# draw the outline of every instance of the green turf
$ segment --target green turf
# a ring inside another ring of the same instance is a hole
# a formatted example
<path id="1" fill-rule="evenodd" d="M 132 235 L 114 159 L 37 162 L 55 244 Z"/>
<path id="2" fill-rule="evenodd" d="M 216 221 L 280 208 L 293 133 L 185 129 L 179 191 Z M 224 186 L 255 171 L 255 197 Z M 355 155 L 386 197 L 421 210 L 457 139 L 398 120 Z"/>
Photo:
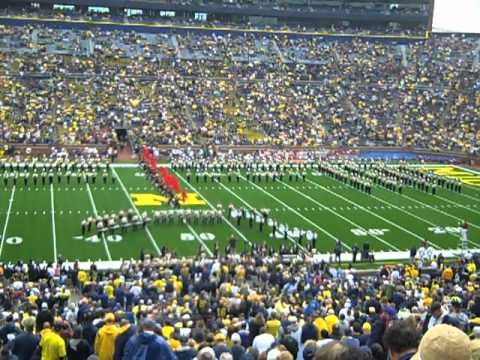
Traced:
<path id="1" fill-rule="evenodd" d="M 289 181 L 285 176 L 283 182 L 255 183 L 246 180 L 244 172 L 239 183 L 235 179 L 230 183 L 224 175 L 221 183 L 186 181 L 186 172 L 177 172 L 181 186 L 208 202 L 204 205 L 190 205 L 191 208 L 206 209 L 221 204 L 225 210 L 231 204 L 248 208 L 267 208 L 271 210 L 271 217 L 290 226 L 318 232 L 317 249 L 321 252 L 331 252 L 336 239 L 341 239 L 346 249 L 368 242 L 374 251 L 406 250 L 427 238 L 436 249 L 450 249 L 459 247 L 458 233 L 433 234 L 429 227 L 456 227 L 465 219 L 470 225 L 469 236 L 471 248 L 480 248 L 480 187 L 464 185 L 461 194 L 439 188 L 436 197 L 407 187 L 402 195 L 375 186 L 371 196 L 328 177 L 309 172 L 306 182 Z M 249 249 L 248 243 L 266 243 L 278 249 L 284 239 L 272 239 L 268 225 L 260 232 L 257 223 L 251 228 L 245 219 L 237 227 L 235 219 L 219 224 L 149 224 L 147 229 L 129 230 L 125 233 L 95 237 L 92 232 L 85 238 L 80 237 L 80 221 L 86 217 L 132 207 L 132 193 L 158 193 L 133 164 L 131 167 L 116 167 L 112 175 L 118 180 L 113 183 L 111 177 L 105 186 L 98 176 L 96 185 L 77 184 L 75 178 L 68 186 L 63 178 L 60 184 L 33 186 L 32 182 L 26 187 L 21 183 L 0 188 L 0 235 L 6 234 L 1 240 L 0 261 L 27 260 L 31 259 L 53 261 L 56 253 L 70 260 L 111 260 L 137 258 L 142 250 L 155 254 L 164 246 L 182 256 L 195 256 L 200 246 L 206 253 L 212 253 L 216 241 L 222 253 L 231 234 L 238 239 L 238 250 Z M 139 212 L 152 211 L 159 208 L 168 209 L 167 205 L 151 207 L 137 206 Z M 286 240 L 289 246 L 297 241 L 290 237 Z M 372 229 L 385 229 L 384 234 Z"/>

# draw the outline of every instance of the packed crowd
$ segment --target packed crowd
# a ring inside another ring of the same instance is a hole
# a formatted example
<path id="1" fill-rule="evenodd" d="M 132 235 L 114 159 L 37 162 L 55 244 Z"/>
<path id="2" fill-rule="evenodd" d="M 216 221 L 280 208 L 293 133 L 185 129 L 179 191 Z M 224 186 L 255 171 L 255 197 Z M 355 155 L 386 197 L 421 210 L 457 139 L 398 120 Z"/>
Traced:
<path id="1" fill-rule="evenodd" d="M 2 285 L 0 296 L 1 322 L 0 328 L 1 359 L 42 360 L 74 359 L 129 360 L 135 359 L 162 360 L 176 359 L 221 360 L 293 359 L 302 360 L 359 359 L 392 360 L 417 359 L 467 360 L 479 359 L 479 340 L 469 340 L 480 336 L 480 296 L 477 275 L 478 260 L 469 254 L 460 260 L 446 263 L 444 257 L 423 254 L 421 259 L 428 269 L 420 269 L 414 264 L 383 267 L 373 275 L 362 275 L 350 269 L 336 268 L 310 257 L 283 259 L 277 256 L 237 255 L 210 261 L 199 258 L 194 259 L 154 258 L 142 253 L 138 261 L 124 262 L 117 271 L 99 271 L 94 264 L 89 270 L 60 260 L 59 264 L 33 263 L 1 264 Z"/>
<path id="2" fill-rule="evenodd" d="M 128 128 L 134 141 L 151 145 L 232 144 L 305 145 L 353 146 L 364 145 L 402 146 L 477 153 L 480 136 L 478 125 L 480 90 L 477 39 L 463 36 L 435 37 L 424 42 L 413 42 L 402 45 L 390 42 L 376 42 L 365 39 L 336 40 L 313 37 L 264 36 L 249 34 L 208 34 L 202 33 L 149 35 L 129 32 L 69 31 L 30 27 L 19 28 L 1 27 L 0 33 L 3 40 L 0 52 L 0 138 L 3 142 L 78 144 L 88 143 L 107 144 L 117 142 L 115 128 Z M 76 56 L 86 43 L 92 45 L 92 56 Z"/>

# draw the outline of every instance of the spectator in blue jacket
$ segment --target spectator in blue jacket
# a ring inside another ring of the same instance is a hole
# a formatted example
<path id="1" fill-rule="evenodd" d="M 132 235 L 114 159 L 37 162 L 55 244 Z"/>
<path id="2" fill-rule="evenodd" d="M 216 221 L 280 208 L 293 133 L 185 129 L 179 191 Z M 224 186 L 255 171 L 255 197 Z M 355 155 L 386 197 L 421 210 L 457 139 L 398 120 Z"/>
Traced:
<path id="1" fill-rule="evenodd" d="M 138 358 L 142 358 L 145 360 L 176 360 L 176 357 L 168 344 L 162 337 L 156 334 L 157 324 L 153 321 L 148 319 L 143 322 L 140 333 L 130 338 L 125 347 L 123 358 L 123 360 L 129 360 Z M 139 355 L 143 353 L 143 356 Z"/>

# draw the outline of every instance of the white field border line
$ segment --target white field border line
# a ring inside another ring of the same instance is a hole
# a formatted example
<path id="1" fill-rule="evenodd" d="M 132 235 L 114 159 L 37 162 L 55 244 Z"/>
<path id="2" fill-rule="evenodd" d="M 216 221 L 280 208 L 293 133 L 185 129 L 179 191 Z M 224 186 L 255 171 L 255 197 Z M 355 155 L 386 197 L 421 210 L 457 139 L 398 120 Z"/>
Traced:
<path id="1" fill-rule="evenodd" d="M 410 235 L 414 237 L 423 241 L 425 238 L 419 235 L 388 219 L 387 219 L 380 215 L 374 212 L 355 202 L 348 199 L 343 196 L 332 191 L 328 189 L 314 181 L 307 179 L 308 182 L 313 184 L 325 191 L 326 191 L 350 203 L 358 207 L 364 211 L 376 217 L 389 224 Z M 433 244 L 431 245 L 440 249 L 441 248 L 437 246 Z"/>
<path id="2" fill-rule="evenodd" d="M 438 195 L 436 195 L 436 197 L 446 202 L 457 205 L 460 207 L 475 213 L 479 215 L 480 215 L 480 211 L 472 209 L 466 206 L 449 199 L 443 197 Z"/>
<path id="3" fill-rule="evenodd" d="M 466 168 L 461 166 L 457 166 L 455 165 L 454 167 L 470 173 L 472 174 L 479 175 L 480 175 L 480 172 L 475 170 Z M 471 184 L 463 183 L 463 184 L 467 186 L 473 190 L 480 190 L 480 187 Z M 475 191 L 475 193 L 480 194 L 478 191 Z M 479 196 L 480 198 L 480 195 Z"/>
<path id="4" fill-rule="evenodd" d="M 195 192 L 203 199 L 212 210 L 215 210 L 215 208 L 198 190 L 181 175 L 175 171 L 173 170 L 172 170 L 176 175 Z M 247 243 L 251 246 L 252 242 L 247 239 L 244 234 L 239 231 L 222 213 L 222 220 L 226 223 Z"/>
<path id="5" fill-rule="evenodd" d="M 6 215 L 5 222 L 2 234 L 2 236 L 0 244 L 0 257 L 2 256 L 3 248 L 4 243 L 7 229 L 8 224 L 14 197 L 16 186 L 15 188 L 15 184 L 12 188 L 11 194 L 9 200 L 9 204 Z"/>
<path id="6" fill-rule="evenodd" d="M 330 208 L 325 206 L 315 199 L 299 191 L 293 187 L 286 183 L 282 181 L 278 181 L 300 195 L 325 209 L 345 221 L 359 229 L 366 231 L 366 229 L 365 228 L 350 220 L 349 218 L 345 217 L 334 210 L 330 209 Z M 401 251 L 400 249 L 386 241 L 375 235 L 371 235 L 373 238 L 385 245 L 396 251 Z"/>
<path id="7" fill-rule="evenodd" d="M 326 230 L 322 228 L 314 222 L 308 218 L 303 215 L 299 212 L 281 200 L 279 199 L 269 192 L 260 187 L 256 184 L 248 180 L 239 173 L 238 173 L 240 177 L 241 178 L 245 180 L 264 193 L 288 209 L 299 217 L 319 230 L 323 233 L 331 238 L 336 241 L 340 240 L 335 236 Z M 342 244 L 346 249 L 351 250 L 351 247 L 346 244 L 342 242 Z"/>
<path id="8" fill-rule="evenodd" d="M 58 257 L 57 254 L 57 244 L 56 233 L 55 216 L 54 197 L 54 193 L 53 184 L 50 184 L 50 189 L 51 197 L 50 195 L 51 201 L 51 210 L 52 230 L 53 247 L 54 255 L 54 262 L 56 262 Z"/>
<path id="9" fill-rule="evenodd" d="M 88 193 L 91 204 L 94 214 L 95 217 L 99 216 L 98 215 L 97 209 L 95 204 L 91 190 L 89 185 L 86 179 L 85 180 L 86 184 L 86 188 Z M 103 242 L 106 253 L 109 261 L 113 260 L 112 259 L 106 239 L 104 233 L 102 232 L 101 234 L 102 238 L 102 242 Z"/>
<path id="10" fill-rule="evenodd" d="M 453 165 L 453 167 L 455 167 L 474 174 L 480 175 L 480 172 L 475 170 L 466 168 L 461 166 Z"/>
<path id="11" fill-rule="evenodd" d="M 112 173 L 117 179 L 117 181 L 131 205 L 136 214 L 141 217 L 141 215 L 138 209 L 132 200 L 120 177 L 117 173 L 115 169 L 115 168 L 112 167 Z M 147 225 L 144 229 L 154 248 L 158 255 L 161 255 L 161 251 L 157 243 L 153 237 Z"/>
<path id="12" fill-rule="evenodd" d="M 477 194 L 478 194 L 478 197 L 480 197 L 480 187 L 478 186 L 466 183 L 463 183 L 462 187 L 463 186 L 469 189 L 470 189 Z"/>
<path id="13" fill-rule="evenodd" d="M 251 209 L 253 209 L 253 207 L 246 201 L 236 194 L 236 193 L 220 182 L 218 183 L 227 191 L 239 200 L 244 204 Z M 287 238 L 295 245 L 299 247 L 302 251 L 306 253 L 308 252 L 304 247 L 294 240 L 293 239 L 292 237 L 288 235 Z M 275 240 L 275 234 L 273 234 L 273 240 Z"/>
<path id="14" fill-rule="evenodd" d="M 408 164 L 408 167 L 423 167 L 427 168 L 436 167 L 440 167 L 451 166 L 441 163 L 434 163 L 424 164 L 420 164 L 416 163 L 418 164 Z M 391 167 L 398 167 L 401 165 L 399 164 L 386 164 L 386 166 Z"/>
<path id="15" fill-rule="evenodd" d="M 435 211 L 443 214 L 449 217 L 462 222 L 465 220 L 458 217 L 457 217 L 434 207 L 433 206 L 418 200 L 409 196 L 405 194 L 402 194 L 402 196 L 407 198 L 415 202 L 428 207 Z M 480 229 L 480 226 L 476 225 L 472 223 L 468 223 L 473 226 Z"/>
<path id="16" fill-rule="evenodd" d="M 480 197 L 477 197 L 465 194 L 466 193 L 460 192 L 462 193 L 456 193 L 456 194 L 461 196 L 475 201 L 480 202 Z M 465 185 L 469 185 L 464 183 L 463 183 Z"/>
<path id="17" fill-rule="evenodd" d="M 381 261 L 391 261 L 406 260 L 410 259 L 410 255 L 409 251 L 395 252 L 391 251 L 389 252 L 375 252 L 373 253 L 376 260 Z M 115 260 L 117 261 L 94 261 L 98 268 L 98 269 L 103 271 L 108 270 L 119 270 L 122 265 L 122 261 Z M 465 253 L 465 251 L 461 249 L 455 249 L 453 250 L 434 250 L 434 255 L 439 255 L 440 253 L 447 258 L 451 258 L 458 257 Z M 79 261 L 79 269 L 89 271 L 92 261 Z M 332 255 L 328 253 L 318 253 L 317 256 L 327 262 Z M 351 261 L 351 253 L 342 253 L 341 257 L 343 261 Z M 468 252 L 479 252 L 480 249 L 472 248 Z M 375 268 L 375 263 L 372 268 Z"/>

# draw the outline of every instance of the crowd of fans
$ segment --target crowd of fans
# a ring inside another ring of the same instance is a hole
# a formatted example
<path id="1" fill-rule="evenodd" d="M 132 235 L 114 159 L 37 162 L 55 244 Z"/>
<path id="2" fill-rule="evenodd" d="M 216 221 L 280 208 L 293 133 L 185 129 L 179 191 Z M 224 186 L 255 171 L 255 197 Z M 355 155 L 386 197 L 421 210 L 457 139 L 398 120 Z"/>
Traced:
<path id="1" fill-rule="evenodd" d="M 180 34 L 153 34 L 49 29 L 29 26 L 23 28 L 1 27 L 0 64 L 0 140 L 12 143 L 109 144 L 116 139 L 115 128 L 128 128 L 133 138 L 148 145 L 235 144 L 303 145 L 338 146 L 377 145 L 403 146 L 474 153 L 478 151 L 480 89 L 477 38 L 463 36 L 435 37 L 429 40 L 402 44 L 364 39 L 339 40 L 314 37 L 292 37 L 273 35 L 196 33 Z M 81 52 L 91 46 L 90 56 Z"/>
<path id="2" fill-rule="evenodd" d="M 46 144 L 117 144 L 117 128 L 127 128 L 135 144 L 162 145 L 207 145 L 197 153 L 192 150 L 172 152 L 172 160 L 193 161 L 213 155 L 217 144 L 318 145 L 350 146 L 367 145 L 405 146 L 476 153 L 479 141 L 480 89 L 477 39 L 463 36 L 437 37 L 421 42 L 397 43 L 356 38 L 344 40 L 276 35 L 193 33 L 144 35 L 140 33 L 63 30 L 34 27 L 4 27 L 0 27 L 0 139 L 1 143 Z M 231 255 L 214 260 L 174 258 L 168 254 L 158 259 L 142 254 L 139 261 L 124 262 L 119 270 L 98 270 L 94 264 L 88 269 L 60 260 L 57 264 L 26 262 L 0 264 L 0 360 L 94 360 L 215 360 L 364 360 L 465 360 L 480 359 L 480 289 L 477 272 L 479 261 L 470 255 L 451 262 L 429 253 L 407 264 L 382 268 L 373 274 L 363 274 L 305 256 Z M 290 154 L 279 151 L 267 151 L 251 155 L 257 161 L 289 160 Z M 300 158 L 320 156 L 306 151 L 296 155 Z M 224 153 L 220 160 L 235 157 L 232 153 Z"/>
<path id="3" fill-rule="evenodd" d="M 149 359 L 247 360 L 268 359 L 326 360 L 335 359 L 411 359 L 421 359 L 464 360 L 479 359 L 480 315 L 480 295 L 477 274 L 478 260 L 471 256 L 447 263 L 441 256 L 422 260 L 428 268 L 418 268 L 415 263 L 381 268 L 377 272 L 363 275 L 350 269 L 336 268 L 310 257 L 286 259 L 275 256 L 231 256 L 214 260 L 195 259 L 155 258 L 142 254 L 139 261 L 124 262 L 117 271 L 99 271 L 94 264 L 87 270 L 71 263 L 48 264 L 22 263 L 0 265 L 0 305 L 1 311 L 0 339 L 2 343 L 0 359 L 41 360 L 75 359 Z"/>

